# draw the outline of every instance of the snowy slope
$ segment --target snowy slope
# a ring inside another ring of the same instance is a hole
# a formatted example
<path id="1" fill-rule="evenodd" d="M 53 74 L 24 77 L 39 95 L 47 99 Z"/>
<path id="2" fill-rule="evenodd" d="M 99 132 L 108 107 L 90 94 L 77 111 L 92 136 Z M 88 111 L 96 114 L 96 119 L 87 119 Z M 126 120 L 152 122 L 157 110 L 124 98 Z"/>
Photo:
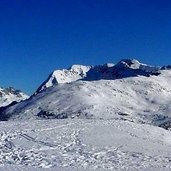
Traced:
<path id="1" fill-rule="evenodd" d="M 9 105 L 11 103 L 15 101 L 20 102 L 18 101 L 24 100 L 28 98 L 28 96 L 22 92 L 18 90 L 13 89 L 15 88 L 10 87 L 9 88 L 5 88 L 4 90 L 4 88 L 0 88 L 0 107 Z"/>
<path id="2" fill-rule="evenodd" d="M 131 61 L 129 59 L 125 62 L 121 61 L 115 65 L 106 65 L 95 67 L 87 73 L 86 78 L 68 83 L 53 84 L 48 88 L 46 88 L 37 94 L 31 97 L 30 99 L 8 108 L 2 115 L 4 120 L 9 119 L 25 119 L 48 118 L 88 118 L 111 119 L 122 119 L 142 123 L 150 123 L 154 125 L 165 124 L 170 118 L 171 88 L 170 86 L 171 82 L 171 70 L 166 69 L 164 70 L 158 67 L 154 67 L 142 64 L 135 60 Z M 100 78 L 96 76 L 98 72 L 100 76 Z"/>
<path id="3" fill-rule="evenodd" d="M 32 171 L 36 170 L 69 171 L 94 171 L 92 170 L 101 171 L 105 170 L 120 171 L 167 171 L 171 170 L 171 132 L 161 128 L 144 124 L 138 124 L 126 121 L 118 120 L 78 120 L 68 120 L 48 120 L 20 122 L 16 121 L 1 122 L 0 127 L 0 170 L 18 170 L 28 170 Z"/>
<path id="4" fill-rule="evenodd" d="M 170 117 L 171 90 L 170 86 L 171 80 L 167 80 L 171 75 L 171 71 L 162 71 L 162 74 L 159 76 L 144 77 L 144 76 L 135 77 L 131 77 L 123 79 L 109 80 L 89 81 L 80 81 L 74 82 L 67 84 L 63 84 L 49 88 L 27 100 L 12 107 L 7 110 L 6 114 L 12 118 L 10 119 L 34 119 L 40 117 L 45 117 L 49 115 L 49 118 L 65 118 L 69 117 L 94 118 L 112 119 L 115 118 L 125 118 L 129 120 L 135 120 L 139 122 L 151 122 L 155 121 L 157 116 L 162 119 L 162 117 Z"/>
<path id="5" fill-rule="evenodd" d="M 28 170 L 73 171 L 93 171 L 91 170 L 102 171 L 110 170 L 115 171 L 171 171 L 171 132 L 166 129 L 171 129 L 171 66 L 159 67 L 155 67 L 143 64 L 135 60 L 126 59 L 121 61 L 117 64 L 108 64 L 96 66 L 95 67 L 76 65 L 67 70 L 61 70 L 54 71 L 40 87 L 35 94 L 28 99 L 10 107 L 1 112 L 0 120 L 9 120 L 6 122 L 0 122 L 0 170 Z"/>

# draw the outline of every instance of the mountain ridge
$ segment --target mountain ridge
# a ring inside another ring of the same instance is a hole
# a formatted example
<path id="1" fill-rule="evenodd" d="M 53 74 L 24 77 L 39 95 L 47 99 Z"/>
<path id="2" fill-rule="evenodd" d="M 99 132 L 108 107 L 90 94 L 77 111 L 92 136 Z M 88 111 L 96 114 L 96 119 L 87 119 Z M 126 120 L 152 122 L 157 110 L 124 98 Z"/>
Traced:
<path id="1" fill-rule="evenodd" d="M 160 74 L 159 72 L 162 67 L 153 66 L 140 63 L 138 60 L 134 59 L 123 59 L 116 64 L 111 63 L 107 63 L 103 65 L 90 66 L 78 65 L 74 65 L 69 68 L 70 69 L 57 70 L 53 71 L 46 80 L 42 83 L 38 89 L 37 88 L 36 94 L 47 88 L 52 86 L 56 84 L 68 83 L 79 80 L 91 81 L 95 80 L 106 79 L 116 79 L 120 78 L 129 77 L 140 75 L 148 76 L 157 74 L 156 75 Z M 162 69 L 167 69 L 167 67 L 165 68 Z"/>
<path id="2" fill-rule="evenodd" d="M 170 115 L 171 109 L 169 104 L 171 103 L 171 90 L 170 86 L 171 82 L 171 71 L 169 67 L 158 67 L 142 64 L 136 60 L 125 59 L 116 64 L 108 64 L 92 67 L 87 67 L 79 65 L 75 65 L 68 70 L 61 70 L 66 74 L 72 75 L 74 79 L 70 79 L 68 83 L 68 78 L 62 82 L 49 82 L 52 84 L 46 84 L 49 80 L 44 82 L 46 86 L 38 92 L 25 101 L 15 104 L 4 109 L 1 114 L 1 120 L 13 120 L 56 119 L 75 118 L 98 119 L 121 119 L 133 122 L 142 123 L 146 123 L 159 126 L 169 125 L 171 116 Z M 81 71 L 84 69 L 86 72 Z"/>
<path id="3" fill-rule="evenodd" d="M 28 98 L 29 96 L 24 93 L 23 92 L 12 87 L 10 87 L 4 88 L 0 87 L 0 107 L 2 107 L 6 106 L 15 101 L 18 102 L 19 102 Z"/>

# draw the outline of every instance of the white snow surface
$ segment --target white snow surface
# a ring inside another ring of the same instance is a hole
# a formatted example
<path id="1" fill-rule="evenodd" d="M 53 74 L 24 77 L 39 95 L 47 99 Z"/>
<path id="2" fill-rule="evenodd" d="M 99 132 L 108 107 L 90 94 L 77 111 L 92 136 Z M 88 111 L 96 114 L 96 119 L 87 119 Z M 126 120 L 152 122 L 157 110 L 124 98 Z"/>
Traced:
<path id="1" fill-rule="evenodd" d="M 31 97 L 30 99 L 17 104 L 7 109 L 4 113 L 4 117 L 13 120 L 23 119 L 24 120 L 40 118 L 77 118 L 115 119 L 124 119 L 135 122 L 140 123 L 149 123 L 154 125 L 158 125 L 162 122 L 166 121 L 170 118 L 171 108 L 170 106 L 171 102 L 171 70 L 163 70 L 160 75 L 147 77 L 143 76 L 133 77 L 111 80 L 85 81 L 80 80 L 75 82 L 56 85 L 46 89 L 40 93 Z"/>
<path id="2" fill-rule="evenodd" d="M 1 120 L 9 120 L 0 122 L 0 170 L 10 171 L 17 170 L 28 171 L 32 170 L 73 171 L 87 171 L 91 170 L 102 171 L 108 170 L 117 171 L 171 171 L 171 110 L 171 70 L 168 68 L 163 69 L 142 64 L 136 60 L 130 60 L 126 59 L 121 61 L 117 64 L 106 64 L 101 66 L 89 67 L 79 65 L 75 65 L 68 70 L 56 71 L 43 83 L 35 94 L 28 99 L 6 109 L 1 114 Z"/>
<path id="3" fill-rule="evenodd" d="M 39 91 L 43 91 L 45 89 L 54 85 L 54 84 L 67 83 L 71 82 L 76 81 L 85 77 L 87 72 L 90 70 L 91 66 L 75 65 L 73 65 L 69 70 L 65 69 L 61 70 L 57 70 L 52 73 L 47 80 L 43 83 L 39 89 Z"/>
<path id="4" fill-rule="evenodd" d="M 149 125 L 139 124 L 121 120 L 95 120 L 75 119 L 73 120 L 67 119 L 65 120 L 47 120 L 19 122 L 8 121 L 8 122 L 0 122 L 0 170 L 49 170 L 74 171 L 95 170 L 100 171 L 105 170 L 124 171 L 128 170 L 133 171 L 141 170 L 142 171 L 169 171 L 171 168 L 171 155 L 170 157 L 171 149 L 171 132 L 164 129 Z"/>
<path id="5" fill-rule="evenodd" d="M 0 107 L 9 105 L 11 103 L 15 101 L 18 102 L 22 100 L 24 100 L 28 98 L 29 96 L 18 90 L 13 89 L 15 88 L 10 87 L 8 88 L 0 88 Z"/>
<path id="6" fill-rule="evenodd" d="M 134 75 L 143 74 L 141 75 L 151 72 L 156 72 L 161 68 L 159 67 L 152 66 L 144 64 L 143 64 L 138 61 L 134 59 L 124 59 L 119 62 L 116 65 L 112 63 L 108 63 L 103 65 L 92 66 L 74 65 L 70 68 L 69 69 L 57 70 L 52 73 L 47 79 L 38 89 L 36 93 L 36 94 L 51 86 L 63 83 L 68 83 L 73 82 L 79 80 L 90 80 L 88 81 L 103 79 L 113 79 L 117 77 L 130 76 Z"/>

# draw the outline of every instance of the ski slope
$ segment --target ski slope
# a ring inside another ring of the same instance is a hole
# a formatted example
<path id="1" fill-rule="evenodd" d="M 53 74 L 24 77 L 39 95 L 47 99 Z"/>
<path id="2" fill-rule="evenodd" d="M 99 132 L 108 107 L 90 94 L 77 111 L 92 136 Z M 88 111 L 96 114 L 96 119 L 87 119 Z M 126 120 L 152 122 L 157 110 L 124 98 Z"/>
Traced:
<path id="1" fill-rule="evenodd" d="M 21 170 L 26 167 L 29 170 L 37 170 L 41 169 L 56 170 L 60 169 L 63 170 L 113 170 L 117 171 L 134 170 L 167 170 L 171 169 L 171 155 L 170 157 L 171 149 L 171 132 L 164 129 L 153 126 L 134 123 L 128 121 L 116 120 L 93 120 L 77 119 L 73 120 L 67 119 L 69 120 L 47 120 L 19 122 L 7 121 L 9 122 L 1 122 L 0 127 L 0 136 L 1 134 L 0 143 L 0 169 L 8 168 L 8 170 L 15 168 L 20 168 Z"/>

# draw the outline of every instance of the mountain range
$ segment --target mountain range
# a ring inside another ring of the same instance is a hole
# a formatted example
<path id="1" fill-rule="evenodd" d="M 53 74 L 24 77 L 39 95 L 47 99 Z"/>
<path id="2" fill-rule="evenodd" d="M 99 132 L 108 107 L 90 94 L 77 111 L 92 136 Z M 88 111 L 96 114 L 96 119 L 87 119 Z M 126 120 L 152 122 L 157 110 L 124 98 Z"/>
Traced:
<path id="1" fill-rule="evenodd" d="M 54 71 L 42 84 L 30 98 L 2 110 L 1 115 L 2 120 L 14 120 L 43 119 L 54 118 L 58 119 L 71 118 L 106 119 L 122 119 L 139 123 L 147 123 L 160 126 L 163 125 L 168 125 L 170 122 L 170 115 L 171 109 L 170 105 L 171 101 L 171 73 L 170 66 L 157 67 L 143 64 L 134 59 L 124 59 L 115 64 L 109 63 L 104 65 L 92 66 L 74 65 L 68 69 Z"/>
<path id="2" fill-rule="evenodd" d="M 29 98 L 22 92 L 13 88 L 0 89 L 0 166 L 0 170 L 6 170 L 10 171 L 17 170 L 24 170 L 31 171 L 35 170 L 64 171 L 85 171 L 89 170 L 104 171 L 108 170 L 123 171 L 171 171 L 171 165 L 170 163 L 171 159 L 171 104 L 171 65 L 161 67 L 144 64 L 134 59 L 124 59 L 115 64 L 109 63 L 102 65 L 92 66 L 74 65 L 68 69 L 58 70 L 53 71 Z"/>

